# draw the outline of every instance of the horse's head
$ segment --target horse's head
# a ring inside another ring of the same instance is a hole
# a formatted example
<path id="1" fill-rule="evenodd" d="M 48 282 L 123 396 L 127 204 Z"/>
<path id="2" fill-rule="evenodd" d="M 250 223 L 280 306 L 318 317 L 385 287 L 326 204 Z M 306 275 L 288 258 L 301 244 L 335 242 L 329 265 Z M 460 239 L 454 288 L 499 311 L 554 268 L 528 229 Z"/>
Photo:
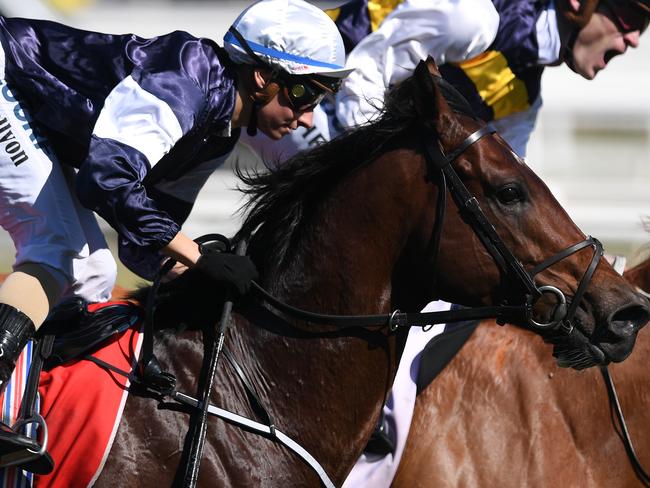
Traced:
<path id="1" fill-rule="evenodd" d="M 413 110 L 418 111 L 422 121 L 422 138 L 433 140 L 433 153 L 439 148 L 438 160 L 430 154 L 425 163 L 425 177 L 432 186 L 441 187 L 442 166 L 449 163 L 481 208 L 506 250 L 503 254 L 489 232 L 476 232 L 477 225 L 472 201 L 467 200 L 468 195 L 447 193 L 441 200 L 436 190 L 430 192 L 419 242 L 437 256 L 429 259 L 430 267 L 419 267 L 419 286 L 429 285 L 428 293 L 450 301 L 469 305 L 523 302 L 526 296 L 532 305 L 529 320 L 520 320 L 521 324 L 531 327 L 555 346 L 554 354 L 561 365 L 581 368 L 625 359 L 631 353 L 638 331 L 650 318 L 648 303 L 603 259 L 598 241 L 588 240 L 571 220 L 545 185 L 499 136 L 488 131 L 477 132 L 484 124 L 474 118 L 460 96 L 441 78 L 432 60 L 419 65 L 413 78 L 397 89 L 413 92 Z M 440 204 L 448 199 L 442 232 L 430 231 L 441 225 Z M 520 264 L 526 272 L 519 276 L 515 268 Z M 450 178 L 447 174 L 446 185 L 451 186 Z M 432 242 L 440 234 L 439 243 Z M 566 297 L 566 306 L 560 302 Z"/>
<path id="2" fill-rule="evenodd" d="M 500 137 L 475 118 L 465 99 L 440 77 L 433 61 L 419 64 L 415 75 L 389 91 L 381 118 L 291 159 L 278 171 L 242 177 L 249 184 L 250 210 L 240 235 L 254 234 L 248 250 L 262 271 L 264 285 L 290 303 L 323 313 L 352 315 L 400 309 L 412 311 L 437 297 L 464 305 L 502 304 L 517 305 L 528 303 L 527 317 L 507 320 L 531 326 L 554 345 L 560 363 L 578 368 L 624 359 L 631 351 L 638 331 L 650 318 L 648 304 L 601 257 L 601 249 L 596 240 L 586 240 L 546 187 Z M 442 173 L 447 187 L 457 187 L 452 196 L 443 187 Z"/>

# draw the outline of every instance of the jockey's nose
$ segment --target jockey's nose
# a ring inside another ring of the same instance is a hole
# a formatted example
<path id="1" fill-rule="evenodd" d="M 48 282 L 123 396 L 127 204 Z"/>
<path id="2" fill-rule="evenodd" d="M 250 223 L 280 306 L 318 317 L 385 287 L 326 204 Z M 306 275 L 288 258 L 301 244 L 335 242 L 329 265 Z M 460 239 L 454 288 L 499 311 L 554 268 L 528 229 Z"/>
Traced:
<path id="1" fill-rule="evenodd" d="M 627 46 L 634 48 L 637 48 L 639 44 L 640 40 L 640 34 L 641 34 L 639 30 L 635 30 L 635 31 L 628 32 L 623 34 L 623 37 Z"/>
<path id="2" fill-rule="evenodd" d="M 313 125 L 313 110 L 311 110 L 303 113 L 298 117 L 297 122 L 298 120 L 298 125 L 303 127 L 307 129 L 311 128 Z"/>

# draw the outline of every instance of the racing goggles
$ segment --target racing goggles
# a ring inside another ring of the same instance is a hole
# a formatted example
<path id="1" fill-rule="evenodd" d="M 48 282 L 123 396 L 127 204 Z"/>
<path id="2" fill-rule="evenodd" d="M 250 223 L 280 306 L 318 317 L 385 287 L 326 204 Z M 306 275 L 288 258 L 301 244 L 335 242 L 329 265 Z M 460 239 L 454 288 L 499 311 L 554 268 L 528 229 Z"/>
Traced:
<path id="1" fill-rule="evenodd" d="M 617 28 L 622 33 L 638 31 L 642 34 L 648 27 L 650 20 L 650 13 L 646 13 L 641 7 L 637 6 L 630 0 L 603 0 L 602 3 L 606 8 Z"/>
<path id="2" fill-rule="evenodd" d="M 283 89 L 286 97 L 293 109 L 299 112 L 305 112 L 313 110 L 322 100 L 327 93 L 336 93 L 340 86 L 341 80 L 337 78 L 314 74 L 308 75 L 293 75 L 279 69 L 271 67 L 260 58 L 251 48 L 248 43 L 235 28 L 231 26 L 229 31 L 248 55 L 252 59 L 260 66 L 266 67 L 272 70 L 274 74 L 274 78 Z"/>
<path id="3" fill-rule="evenodd" d="M 291 75 L 283 72 L 279 72 L 277 78 L 279 83 L 283 88 L 285 96 L 294 110 L 298 112 L 305 112 L 312 111 L 323 99 L 327 93 L 335 93 L 338 89 L 340 85 L 340 80 L 336 79 L 328 80 L 323 80 L 324 77 L 320 77 L 304 75 Z"/>

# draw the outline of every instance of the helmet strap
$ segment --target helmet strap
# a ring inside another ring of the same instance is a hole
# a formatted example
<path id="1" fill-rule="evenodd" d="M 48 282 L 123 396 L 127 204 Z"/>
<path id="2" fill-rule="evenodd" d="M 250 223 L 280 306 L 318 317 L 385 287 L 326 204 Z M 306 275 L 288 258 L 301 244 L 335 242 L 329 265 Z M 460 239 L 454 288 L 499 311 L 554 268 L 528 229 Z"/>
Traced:
<path id="1" fill-rule="evenodd" d="M 253 138 L 257 132 L 257 120 L 259 108 L 269 103 L 278 93 L 280 89 L 280 85 L 272 78 L 264 85 L 263 89 L 255 90 L 249 95 L 252 102 L 252 106 L 247 128 L 247 134 Z M 253 72 L 251 76 L 255 76 Z M 251 81 L 255 84 L 255 80 Z"/>
<path id="2" fill-rule="evenodd" d="M 562 49 L 561 58 L 568 67 L 573 71 L 575 71 L 573 53 L 573 49 L 577 38 L 580 32 L 580 28 L 574 28 L 568 38 Z"/>
<path id="3" fill-rule="evenodd" d="M 247 135 L 251 137 L 256 136 L 257 132 L 257 119 L 258 109 L 261 103 L 254 101 L 252 105 L 250 117 L 247 126 Z"/>

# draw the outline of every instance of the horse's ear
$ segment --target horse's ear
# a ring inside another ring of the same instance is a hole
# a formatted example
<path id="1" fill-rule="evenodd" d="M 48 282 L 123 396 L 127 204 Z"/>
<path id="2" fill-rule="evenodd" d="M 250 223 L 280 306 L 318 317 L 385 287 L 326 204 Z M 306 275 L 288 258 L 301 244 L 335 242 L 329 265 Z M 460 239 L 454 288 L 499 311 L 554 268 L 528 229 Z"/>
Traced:
<path id="1" fill-rule="evenodd" d="M 428 60 L 419 62 L 415 69 L 414 76 L 416 83 L 416 89 L 413 94 L 414 99 L 416 102 L 415 106 L 420 116 L 427 121 L 435 116 L 435 105 L 431 103 L 435 96 L 436 88 L 432 75 L 428 68 Z"/>
<path id="2" fill-rule="evenodd" d="M 439 118 L 440 114 L 450 110 L 435 80 L 441 77 L 440 73 L 435 62 L 430 55 L 426 60 L 420 61 L 415 70 L 414 76 L 416 80 L 417 92 L 412 94 L 416 103 L 416 109 L 426 126 L 434 122 Z"/>
<path id="3" fill-rule="evenodd" d="M 427 60 L 425 62 L 429 72 L 431 75 L 441 77 L 441 74 L 432 56 L 428 56 Z"/>

